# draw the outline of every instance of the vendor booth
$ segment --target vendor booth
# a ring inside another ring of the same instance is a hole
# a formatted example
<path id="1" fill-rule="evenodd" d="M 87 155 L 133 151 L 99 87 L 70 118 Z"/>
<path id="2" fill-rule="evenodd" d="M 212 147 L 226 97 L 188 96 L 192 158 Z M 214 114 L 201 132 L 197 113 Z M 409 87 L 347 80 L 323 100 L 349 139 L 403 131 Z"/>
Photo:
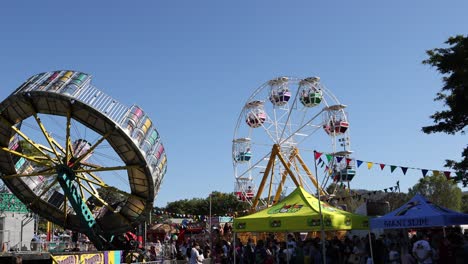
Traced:
<path id="1" fill-rule="evenodd" d="M 370 221 L 371 229 L 382 228 L 380 229 L 417 228 L 442 227 L 447 226 L 468 224 L 468 214 L 460 213 L 434 204 L 427 200 L 422 196 L 418 194 L 409 201 L 399 208 L 381 217 L 372 219 Z"/>
<path id="2" fill-rule="evenodd" d="M 303 187 L 298 187 L 288 196 L 273 206 L 247 216 L 236 218 L 234 219 L 233 232 L 300 232 L 321 231 L 320 214 L 321 209 L 324 223 L 323 230 L 327 231 L 340 230 L 350 230 L 352 229 L 369 230 L 369 222 L 368 217 L 344 211 L 331 206 L 325 202 L 320 202 L 321 208 L 319 208 L 319 200 L 304 190 Z"/>
<path id="3" fill-rule="evenodd" d="M 161 241 L 165 241 L 167 237 L 171 237 L 173 234 L 177 234 L 179 231 L 175 226 L 170 224 L 164 223 L 160 223 L 152 226 L 147 230 L 147 240 L 151 242 L 156 242 L 157 240 Z"/>
<path id="4" fill-rule="evenodd" d="M 325 231 L 353 230 L 369 230 L 369 218 L 366 216 L 355 214 L 341 210 L 331 206 L 325 202 L 320 202 L 319 200 L 299 186 L 290 194 L 285 198 L 276 204 L 263 210 L 244 217 L 235 218 L 233 222 L 233 228 L 234 234 L 248 232 L 266 232 L 270 233 L 291 232 L 311 232 L 322 231 L 322 255 L 325 255 Z M 321 216 L 323 216 L 323 226 L 321 222 Z M 371 248 L 371 256 L 372 254 L 372 246 Z"/>

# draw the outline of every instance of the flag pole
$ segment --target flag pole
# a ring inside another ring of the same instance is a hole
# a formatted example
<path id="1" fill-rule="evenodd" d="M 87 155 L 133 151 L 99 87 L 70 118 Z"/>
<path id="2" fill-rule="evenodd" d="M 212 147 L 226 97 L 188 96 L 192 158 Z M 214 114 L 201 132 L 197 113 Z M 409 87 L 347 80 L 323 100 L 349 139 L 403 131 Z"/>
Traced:
<path id="1" fill-rule="evenodd" d="M 318 175 L 317 164 L 316 157 L 317 153 L 314 149 L 314 159 L 315 175 L 317 183 L 317 192 L 319 208 L 320 221 L 321 229 L 321 234 L 322 252 L 322 256 L 323 264 L 326 264 L 326 256 L 325 237 L 324 224 L 322 210 L 321 206 L 321 202 L 320 189 L 319 191 L 320 185 Z"/>

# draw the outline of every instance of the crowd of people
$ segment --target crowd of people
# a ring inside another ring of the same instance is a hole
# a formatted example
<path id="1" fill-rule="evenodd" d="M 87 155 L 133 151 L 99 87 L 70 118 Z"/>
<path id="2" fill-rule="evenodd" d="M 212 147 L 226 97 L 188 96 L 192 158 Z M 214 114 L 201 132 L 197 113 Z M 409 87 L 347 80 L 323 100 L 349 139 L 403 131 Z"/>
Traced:
<path id="1" fill-rule="evenodd" d="M 319 263 L 354 264 L 366 264 L 370 263 L 381 264 L 456 263 L 465 263 L 468 258 L 468 235 L 463 235 L 459 229 L 452 229 L 445 232 L 441 230 L 423 230 L 410 234 L 402 231 L 382 234 L 378 236 L 373 234 L 362 236 L 353 235 L 340 238 L 326 239 L 324 245 L 319 237 L 302 239 L 299 233 L 289 233 L 285 239 L 278 239 L 275 234 L 271 234 L 261 239 L 248 238 L 244 243 L 240 238 L 232 239 L 215 239 L 212 246 L 210 239 L 204 240 L 187 239 L 182 242 L 168 241 L 167 246 L 152 246 L 149 251 L 152 259 L 156 260 L 159 252 L 170 250 L 171 259 L 184 260 L 191 264 L 211 263 L 224 264 L 238 263 L 243 264 L 279 264 L 294 263 L 315 264 Z"/>

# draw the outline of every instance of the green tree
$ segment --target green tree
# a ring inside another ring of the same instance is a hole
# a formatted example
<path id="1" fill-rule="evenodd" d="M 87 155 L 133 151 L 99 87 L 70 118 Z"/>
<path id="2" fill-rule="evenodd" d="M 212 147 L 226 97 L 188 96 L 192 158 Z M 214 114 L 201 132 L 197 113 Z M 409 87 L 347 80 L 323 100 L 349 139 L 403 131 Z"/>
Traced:
<path id="1" fill-rule="evenodd" d="M 213 216 L 218 215 L 226 215 L 248 209 L 248 204 L 244 202 L 238 201 L 237 197 L 234 194 L 230 193 L 213 192 L 211 195 L 211 213 Z M 189 200 L 187 199 L 169 202 L 165 208 L 165 210 L 171 213 L 182 214 L 205 215 L 209 215 L 210 211 L 210 197 L 209 195 L 206 199 L 198 198 L 193 198 Z"/>
<path id="2" fill-rule="evenodd" d="M 396 192 L 392 192 L 390 193 L 386 193 L 386 194 L 382 200 L 388 201 L 390 205 L 390 206 L 389 210 L 392 211 L 400 207 L 405 203 L 407 202 L 409 197 L 408 196 L 406 193 Z"/>
<path id="3" fill-rule="evenodd" d="M 347 211 L 352 212 L 354 212 L 359 205 L 363 203 L 364 202 L 360 200 L 353 197 L 356 193 L 355 190 L 351 190 L 346 188 L 342 188 L 336 185 L 336 183 L 331 183 L 326 189 L 327 193 L 334 194 L 331 199 L 330 202 L 333 206 L 340 206 L 344 205 L 345 206 Z"/>
<path id="4" fill-rule="evenodd" d="M 427 134 L 441 132 L 453 135 L 457 133 L 464 134 L 468 121 L 468 37 L 459 35 L 454 37 L 450 37 L 445 43 L 451 46 L 448 48 L 438 48 L 427 51 L 428 59 L 422 62 L 436 68 L 443 76 L 443 86 L 440 92 L 438 92 L 434 100 L 443 102 L 448 108 L 442 111 L 438 111 L 430 116 L 435 124 L 430 126 L 423 127 L 422 131 Z M 468 144 L 462 152 L 462 161 L 446 160 L 445 166 L 454 169 L 457 173 L 458 179 L 462 181 L 464 186 L 468 186 Z"/>
<path id="5" fill-rule="evenodd" d="M 212 215 L 217 215 L 219 216 L 226 215 L 245 210 L 250 207 L 248 203 L 240 201 L 237 198 L 233 193 L 229 193 L 213 192 L 211 195 L 211 199 Z M 209 208 L 210 197 L 208 197 L 206 201 Z"/>
<path id="6" fill-rule="evenodd" d="M 444 175 L 438 174 L 433 174 L 432 176 L 428 176 L 420 179 L 419 182 L 409 189 L 408 196 L 412 197 L 417 194 L 420 194 L 426 198 L 433 203 L 440 206 L 452 209 L 453 210 L 460 211 L 461 207 L 462 195 L 461 190 L 453 180 L 447 180 Z"/>
<path id="7" fill-rule="evenodd" d="M 466 213 L 468 213 L 468 193 L 463 193 L 462 196 L 462 201 L 461 212 Z"/>
<path id="8" fill-rule="evenodd" d="M 185 199 L 176 201 L 173 202 L 169 202 L 166 206 L 164 210 L 172 213 L 179 214 L 185 214 L 189 212 L 189 201 L 188 199 Z"/>

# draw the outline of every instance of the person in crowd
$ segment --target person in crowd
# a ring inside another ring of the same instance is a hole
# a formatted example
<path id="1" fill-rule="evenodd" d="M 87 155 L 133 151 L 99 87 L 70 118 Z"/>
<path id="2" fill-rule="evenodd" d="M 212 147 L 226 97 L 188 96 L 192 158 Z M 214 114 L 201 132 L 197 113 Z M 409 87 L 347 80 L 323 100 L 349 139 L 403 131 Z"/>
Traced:
<path id="1" fill-rule="evenodd" d="M 467 259 L 468 261 L 468 232 L 467 234 L 465 229 L 465 233 L 459 249 L 460 253 L 458 255 L 461 257 L 457 258 L 456 259 L 457 263 L 462 263 L 466 262 Z"/>
<path id="2" fill-rule="evenodd" d="M 295 263 L 304 263 L 304 244 L 302 240 L 298 240 L 297 243 L 297 245 L 294 253 L 295 255 Z"/>
<path id="3" fill-rule="evenodd" d="M 247 243 L 244 249 L 244 263 L 249 264 L 254 264 L 255 262 L 255 245 L 252 238 L 249 238 Z"/>
<path id="4" fill-rule="evenodd" d="M 347 236 L 346 236 L 344 240 L 343 247 L 343 263 L 347 263 L 348 259 L 349 259 L 353 249 L 353 244 L 351 239 Z"/>
<path id="5" fill-rule="evenodd" d="M 155 246 L 155 250 L 156 256 L 160 256 L 162 253 L 162 245 L 160 241 L 161 240 L 157 240 Z"/>
<path id="6" fill-rule="evenodd" d="M 389 253 L 389 249 L 385 246 L 382 236 L 378 238 L 376 238 L 375 234 L 371 233 L 372 248 L 373 258 L 375 264 L 383 264 L 385 263 Z M 368 257 L 368 258 L 372 256 L 371 255 L 370 248 L 367 249 Z"/>
<path id="7" fill-rule="evenodd" d="M 287 252 L 287 258 L 289 262 L 294 263 L 296 258 L 296 252 L 297 244 L 296 239 L 295 239 L 293 234 L 288 234 L 287 237 L 287 249 L 286 254 Z"/>
<path id="8" fill-rule="evenodd" d="M 264 241 L 260 239 L 260 240 L 257 241 L 257 244 L 255 248 L 255 263 L 264 263 L 265 260 L 267 256 L 267 254 L 265 246 Z"/>
<path id="9" fill-rule="evenodd" d="M 233 250 L 232 257 L 234 260 L 235 258 L 235 263 L 238 264 L 244 264 L 244 247 L 240 239 L 236 237 L 234 245 L 232 247 L 232 252 Z"/>
<path id="10" fill-rule="evenodd" d="M 450 241 L 446 236 L 441 242 L 438 248 L 438 251 L 439 263 L 455 263 L 455 256 L 454 252 L 453 247 Z"/>
<path id="11" fill-rule="evenodd" d="M 327 260 L 328 258 L 331 263 L 340 263 L 342 262 L 341 257 L 342 259 L 342 250 L 341 241 L 335 236 L 331 242 L 330 242 L 328 247 L 327 248 Z"/>
<path id="12" fill-rule="evenodd" d="M 285 241 L 282 241 L 281 243 L 280 241 L 280 245 L 277 256 L 277 263 L 280 264 L 284 264 L 288 263 L 287 254 L 287 245 Z"/>
<path id="13" fill-rule="evenodd" d="M 230 248 L 229 242 L 225 240 L 222 240 L 222 246 L 223 254 L 227 257 L 229 256 Z"/>
<path id="14" fill-rule="evenodd" d="M 204 259 L 203 254 L 200 254 L 200 246 L 198 242 L 195 242 L 193 245 L 193 246 L 190 253 L 190 257 L 189 264 L 198 264 L 202 263 Z"/>
<path id="15" fill-rule="evenodd" d="M 322 253 L 320 244 L 319 244 L 318 240 L 313 240 L 309 252 L 309 258 L 312 264 L 319 264 L 323 263 L 322 257 Z"/>
<path id="16" fill-rule="evenodd" d="M 416 264 L 417 262 L 413 256 L 409 253 L 406 253 L 402 255 L 401 259 L 401 263 L 404 264 Z"/>
<path id="17" fill-rule="evenodd" d="M 179 245 L 180 259 L 181 260 L 188 260 L 187 250 L 188 246 L 187 242 L 185 241 Z"/>
<path id="18" fill-rule="evenodd" d="M 415 258 L 418 262 L 418 263 L 425 264 L 432 264 L 433 262 L 432 258 L 433 256 L 433 250 L 429 242 L 429 236 L 425 233 L 419 237 L 419 239 L 413 244 L 413 248 L 412 251 Z"/>
<path id="19" fill-rule="evenodd" d="M 401 261 L 400 253 L 398 252 L 397 245 L 393 243 L 389 245 L 390 249 L 388 259 L 388 263 L 391 264 L 399 264 L 401 263 L 400 259 Z"/>
<path id="20" fill-rule="evenodd" d="M 309 263 L 311 262 L 310 257 L 310 252 L 312 244 L 312 243 L 311 239 L 306 239 L 304 242 L 303 250 L 304 258 L 304 263 Z"/>
<path id="21" fill-rule="evenodd" d="M 172 259 L 176 259 L 178 252 L 176 244 L 176 241 L 172 240 L 169 241 L 170 258 Z"/>

